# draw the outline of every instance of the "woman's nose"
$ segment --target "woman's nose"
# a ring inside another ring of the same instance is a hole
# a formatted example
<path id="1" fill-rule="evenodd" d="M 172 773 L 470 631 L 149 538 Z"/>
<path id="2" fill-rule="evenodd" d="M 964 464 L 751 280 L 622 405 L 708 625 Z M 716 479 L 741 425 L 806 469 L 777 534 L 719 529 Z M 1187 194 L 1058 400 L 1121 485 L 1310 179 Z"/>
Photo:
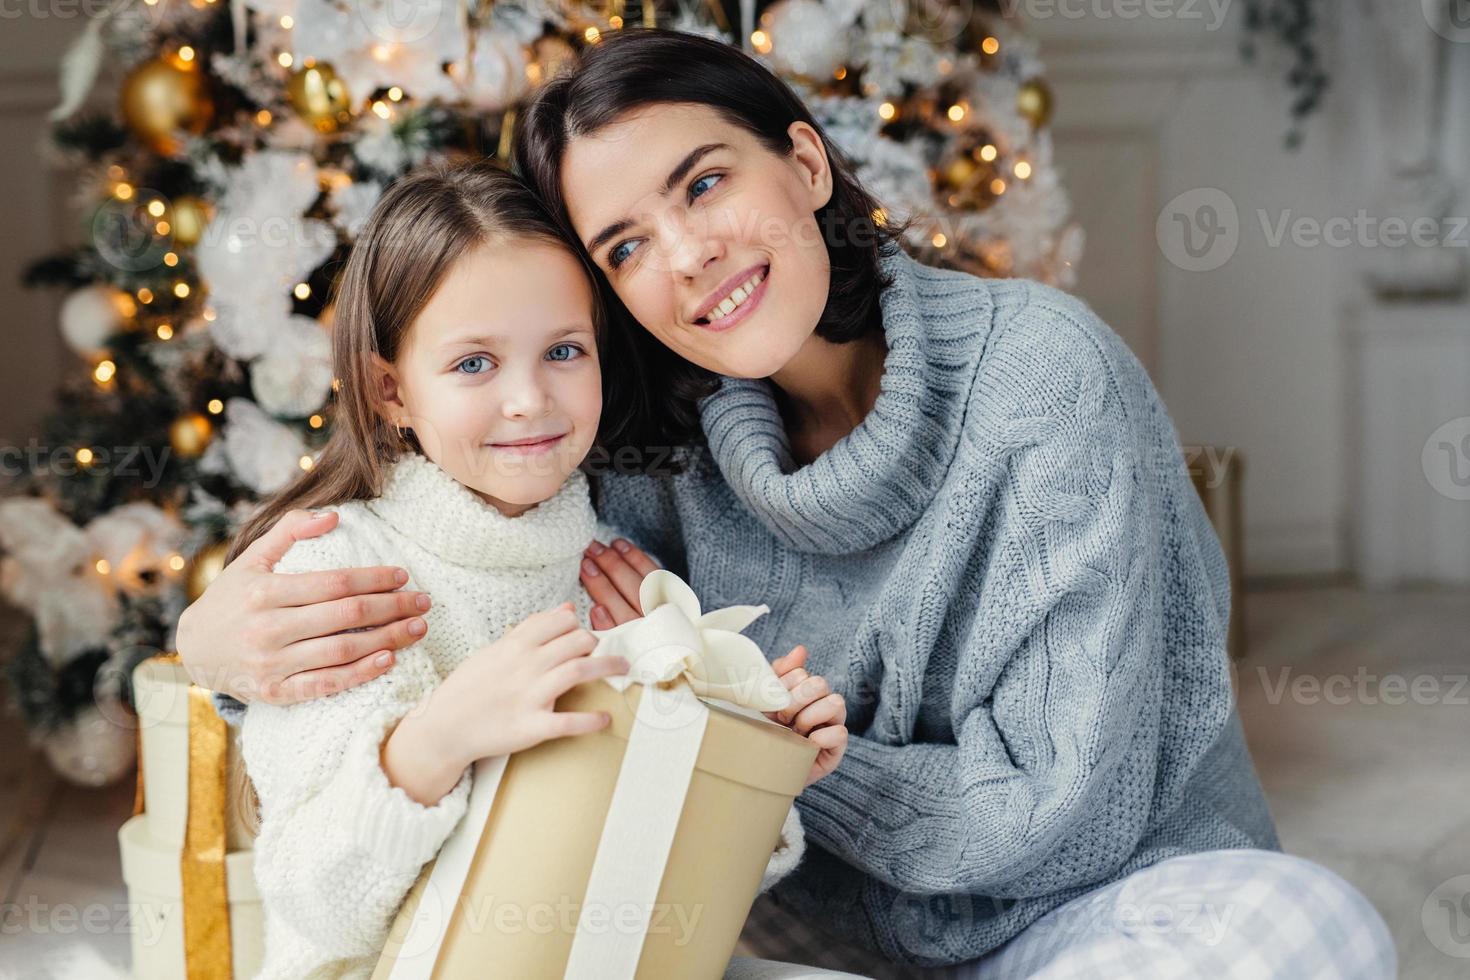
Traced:
<path id="1" fill-rule="evenodd" d="M 718 237 L 711 234 L 708 221 L 702 217 L 690 217 L 686 214 L 680 213 L 666 217 L 662 224 L 661 237 L 665 240 L 661 249 L 672 273 L 689 278 L 697 277 L 705 267 L 719 258 L 723 250 L 723 244 Z"/>

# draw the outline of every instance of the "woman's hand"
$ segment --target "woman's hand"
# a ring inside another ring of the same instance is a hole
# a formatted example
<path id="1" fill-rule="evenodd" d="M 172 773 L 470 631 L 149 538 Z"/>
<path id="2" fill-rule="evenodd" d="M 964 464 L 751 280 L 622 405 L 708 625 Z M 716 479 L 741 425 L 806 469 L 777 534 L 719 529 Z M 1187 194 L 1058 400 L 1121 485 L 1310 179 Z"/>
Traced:
<path id="1" fill-rule="evenodd" d="M 845 726 L 846 716 L 845 702 L 841 695 L 832 691 L 828 682 L 822 676 L 809 674 L 804 668 L 808 652 L 804 646 L 798 646 L 786 655 L 772 662 L 772 667 L 792 696 L 791 706 L 776 712 L 765 712 L 767 717 L 806 737 L 820 748 L 805 783 L 807 787 L 835 770 L 846 750 L 849 734 Z"/>
<path id="2" fill-rule="evenodd" d="M 547 740 L 601 730 L 611 721 L 607 713 L 555 711 L 555 701 L 570 689 L 590 680 L 628 673 L 628 660 L 618 656 L 590 656 L 597 642 L 590 632 L 580 628 L 571 602 L 557 608 L 533 614 L 499 640 L 475 652 L 449 674 L 439 686 L 396 727 L 385 743 L 382 759 L 389 780 L 420 802 L 431 806 L 453 788 L 463 770 L 478 759 L 511 754 Z"/>
<path id="3" fill-rule="evenodd" d="M 275 574 L 273 570 L 295 541 L 321 535 L 336 527 L 338 516 L 330 512 L 317 516 L 298 510 L 287 514 L 223 569 L 204 594 L 180 616 L 175 642 L 187 672 L 196 683 L 247 702 L 290 704 L 355 686 L 382 674 L 393 663 L 393 652 L 420 640 L 428 629 L 422 615 L 431 605 L 426 593 L 398 591 L 409 579 L 406 570 L 392 567 L 353 568 L 302 574 Z"/>
<path id="4" fill-rule="evenodd" d="M 608 547 L 595 539 L 586 550 L 581 565 L 581 582 L 595 605 L 591 612 L 592 627 L 603 631 L 643 616 L 639 598 L 641 582 L 645 576 L 660 566 L 638 547 L 619 537 Z"/>

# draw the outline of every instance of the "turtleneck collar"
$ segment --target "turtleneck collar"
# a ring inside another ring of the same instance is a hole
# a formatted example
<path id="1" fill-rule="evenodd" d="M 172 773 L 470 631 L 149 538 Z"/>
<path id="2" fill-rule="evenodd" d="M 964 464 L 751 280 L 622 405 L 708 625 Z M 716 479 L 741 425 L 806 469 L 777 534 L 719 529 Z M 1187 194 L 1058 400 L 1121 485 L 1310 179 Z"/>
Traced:
<path id="1" fill-rule="evenodd" d="M 908 529 L 932 502 L 955 455 L 975 370 L 990 325 L 991 301 L 982 279 L 923 266 L 899 250 L 884 255 L 881 268 L 891 284 L 880 297 L 887 348 L 879 394 L 871 411 L 854 430 L 805 467 L 796 467 L 770 380 L 722 378 L 720 388 L 699 405 L 711 455 L 730 486 L 747 507 L 784 545 L 798 550 L 837 554 L 866 550 Z"/>
<path id="2" fill-rule="evenodd" d="M 594 536 L 595 519 L 584 473 L 575 470 L 554 496 L 516 518 L 508 518 L 422 454 L 408 453 L 391 466 L 380 496 L 367 504 L 372 511 L 403 534 L 445 561 L 472 568 L 538 567 L 579 555 Z"/>

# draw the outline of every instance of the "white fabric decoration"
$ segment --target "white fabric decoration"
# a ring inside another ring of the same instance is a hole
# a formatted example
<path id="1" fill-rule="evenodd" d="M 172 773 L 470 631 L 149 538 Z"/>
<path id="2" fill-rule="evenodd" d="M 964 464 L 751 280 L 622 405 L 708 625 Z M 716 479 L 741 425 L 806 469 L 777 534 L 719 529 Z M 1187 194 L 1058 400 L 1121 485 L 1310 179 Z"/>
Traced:
<path id="1" fill-rule="evenodd" d="M 0 543 L 8 553 L 0 563 L 0 589 L 11 602 L 30 613 L 36 621 L 42 652 L 53 665 L 61 666 L 86 649 L 104 646 L 116 625 L 118 592 L 141 593 L 150 587 L 142 574 L 151 571 L 163 576 L 173 574 L 166 561 L 180 547 L 185 531 L 176 519 L 147 502 L 126 504 L 96 518 L 83 529 L 56 510 L 49 501 L 37 498 L 14 498 L 0 502 Z M 97 566 L 102 559 L 111 565 L 106 575 Z"/>
<path id="2" fill-rule="evenodd" d="M 251 387 L 257 401 L 268 414 L 285 417 L 304 417 L 318 410 L 328 398 L 333 377 L 330 339 L 317 321 L 309 317 L 294 315 L 277 331 L 267 351 L 251 364 Z"/>
<path id="3" fill-rule="evenodd" d="M 383 191 L 383 186 L 377 182 L 369 180 L 359 180 L 339 187 L 332 192 L 330 200 L 335 213 L 336 223 L 349 240 L 355 239 L 361 231 Z"/>
<path id="4" fill-rule="evenodd" d="M 255 402 L 242 398 L 231 398 L 226 407 L 227 424 L 222 438 L 223 450 L 232 471 L 241 483 L 260 494 L 270 494 L 282 488 L 302 472 L 299 460 L 308 453 L 305 444 L 293 429 L 272 419 Z"/>

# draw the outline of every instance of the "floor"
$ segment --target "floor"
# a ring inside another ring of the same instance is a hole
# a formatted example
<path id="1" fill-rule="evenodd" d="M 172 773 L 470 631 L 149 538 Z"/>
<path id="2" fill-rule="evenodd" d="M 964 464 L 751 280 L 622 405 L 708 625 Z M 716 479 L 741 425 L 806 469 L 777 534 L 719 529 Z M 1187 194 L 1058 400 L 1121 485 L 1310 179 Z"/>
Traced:
<path id="1" fill-rule="evenodd" d="M 1470 976 L 1470 773 L 1465 754 L 1470 737 L 1470 595 L 1460 592 L 1372 594 L 1342 587 L 1257 589 L 1247 597 L 1249 650 L 1237 673 L 1241 714 L 1287 850 L 1320 862 L 1348 878 L 1371 899 L 1391 926 L 1400 952 L 1402 976 L 1413 980 Z M 97 980 L 107 972 L 102 962 L 127 963 L 129 922 L 116 851 L 115 830 L 131 811 L 133 790 L 128 784 L 92 792 L 61 784 L 25 745 L 12 718 L 0 723 L 0 834 L 0 980 Z"/>

